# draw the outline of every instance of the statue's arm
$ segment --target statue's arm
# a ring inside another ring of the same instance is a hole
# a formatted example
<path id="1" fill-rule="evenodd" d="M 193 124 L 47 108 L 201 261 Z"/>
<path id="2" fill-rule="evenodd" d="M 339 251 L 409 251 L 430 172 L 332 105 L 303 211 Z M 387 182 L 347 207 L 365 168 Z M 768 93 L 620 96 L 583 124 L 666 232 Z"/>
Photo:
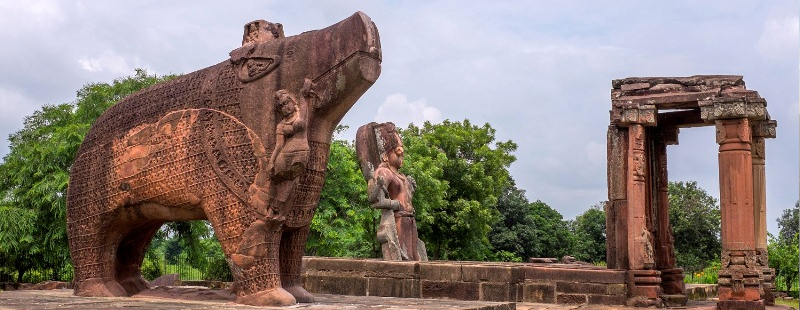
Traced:
<path id="1" fill-rule="evenodd" d="M 378 209 L 383 209 L 396 210 L 400 209 L 400 202 L 397 200 L 393 200 L 389 198 L 388 191 L 384 177 L 376 174 L 368 183 L 368 201 L 372 203 L 372 207 Z"/>

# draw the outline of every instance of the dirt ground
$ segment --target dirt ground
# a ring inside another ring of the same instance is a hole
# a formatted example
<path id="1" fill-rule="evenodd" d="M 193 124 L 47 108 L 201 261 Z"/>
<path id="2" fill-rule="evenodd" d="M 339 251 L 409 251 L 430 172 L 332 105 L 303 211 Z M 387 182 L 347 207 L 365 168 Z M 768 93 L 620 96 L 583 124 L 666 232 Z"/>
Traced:
<path id="1" fill-rule="evenodd" d="M 93 310 L 107 309 L 132 310 L 181 310 L 196 309 L 201 310 L 224 309 L 297 309 L 321 310 L 344 309 L 383 309 L 412 310 L 454 309 L 465 310 L 471 309 L 482 310 L 563 310 L 573 309 L 590 310 L 641 309 L 637 308 L 617 306 L 538 304 L 533 303 L 483 302 L 424 299 L 414 299 L 367 296 L 351 296 L 315 294 L 317 301 L 311 304 L 302 304 L 281 308 L 264 308 L 235 304 L 230 293 L 224 290 L 216 290 L 200 287 L 172 287 L 155 289 L 138 294 L 132 297 L 94 298 L 73 296 L 70 289 L 48 290 L 24 290 L 0 292 L 0 310 L 78 309 Z M 672 309 L 683 309 L 706 310 L 716 309 L 716 303 L 712 301 L 692 301 L 687 306 Z M 783 309 L 792 309 L 785 306 L 766 307 L 771 310 Z"/>

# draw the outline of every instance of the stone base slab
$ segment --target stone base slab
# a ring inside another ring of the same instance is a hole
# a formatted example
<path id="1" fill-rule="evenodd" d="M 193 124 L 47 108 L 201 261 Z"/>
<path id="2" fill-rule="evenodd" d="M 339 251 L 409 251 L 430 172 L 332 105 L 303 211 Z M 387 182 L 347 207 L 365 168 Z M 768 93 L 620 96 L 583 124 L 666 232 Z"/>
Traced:
<path id="1" fill-rule="evenodd" d="M 436 261 L 420 262 L 386 261 L 379 259 L 357 259 L 314 257 L 304 257 L 302 273 L 304 287 L 312 293 L 372 296 L 449 299 L 471 301 L 526 302 L 561 304 L 592 304 L 625 305 L 627 288 L 625 271 L 583 264 L 475 262 L 457 261 Z"/>

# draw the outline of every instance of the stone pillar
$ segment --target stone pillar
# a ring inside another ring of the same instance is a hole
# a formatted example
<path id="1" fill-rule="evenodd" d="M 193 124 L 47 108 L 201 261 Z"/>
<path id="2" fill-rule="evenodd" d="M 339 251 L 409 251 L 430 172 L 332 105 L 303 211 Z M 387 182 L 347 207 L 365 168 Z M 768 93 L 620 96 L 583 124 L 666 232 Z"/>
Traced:
<path id="1" fill-rule="evenodd" d="M 774 270 L 769 268 L 767 246 L 766 195 L 765 156 L 765 138 L 775 138 L 776 121 L 767 120 L 763 121 L 754 122 L 752 126 L 752 144 L 751 148 L 753 168 L 753 194 L 755 227 L 754 232 L 756 239 L 755 244 L 757 255 L 757 260 L 756 264 L 761 272 L 760 278 L 762 298 L 767 305 L 774 305 Z"/>
<path id="2" fill-rule="evenodd" d="M 753 185 L 750 125 L 747 118 L 739 118 L 716 120 L 717 142 L 720 146 L 719 151 L 720 194 L 722 237 L 722 267 L 719 273 L 719 305 L 729 305 L 721 308 L 730 309 L 740 309 L 739 305 L 748 305 L 744 309 L 764 309 L 759 290 L 759 271 L 756 265 L 756 244 L 753 199 Z M 736 301 L 731 304 L 726 301 Z"/>
<path id="3" fill-rule="evenodd" d="M 655 230 L 656 234 L 656 267 L 661 273 L 661 285 L 664 295 L 671 295 L 663 301 L 669 306 L 685 305 L 688 300 L 685 294 L 685 285 L 683 281 L 684 276 L 682 268 L 677 268 L 674 252 L 674 242 L 672 226 L 669 220 L 668 178 L 667 163 L 667 145 L 678 145 L 678 135 L 679 129 L 675 127 L 659 128 L 655 137 L 652 137 L 652 142 L 653 181 L 655 200 L 655 204 L 657 208 L 655 216 L 656 224 Z"/>
<path id="4" fill-rule="evenodd" d="M 627 192 L 626 176 L 627 168 L 628 133 L 627 128 L 622 128 L 612 124 L 609 126 L 607 138 L 607 154 L 608 200 L 605 205 L 606 219 L 606 236 L 607 256 L 606 260 L 608 268 L 613 269 L 627 269 L 627 202 L 626 198 Z"/>
<path id="5" fill-rule="evenodd" d="M 628 151 L 627 190 L 628 212 L 627 216 L 628 228 L 628 264 L 630 269 L 654 269 L 653 238 L 647 228 L 646 215 L 648 188 L 647 184 L 648 162 L 645 146 L 647 138 L 645 128 L 637 123 L 628 127 L 629 134 Z"/>
<path id="6" fill-rule="evenodd" d="M 761 294 L 759 278 L 762 272 L 757 264 L 755 210 L 753 200 L 753 187 L 752 140 L 750 121 L 767 120 L 765 99 L 755 97 L 739 97 L 737 98 L 716 98 L 699 102 L 701 110 L 701 118 L 708 122 L 713 122 L 716 127 L 716 138 L 719 148 L 720 197 L 721 219 L 721 237 L 722 241 L 721 268 L 718 273 L 719 296 L 718 309 L 765 309 Z"/>
<path id="7" fill-rule="evenodd" d="M 624 171 L 617 169 L 615 171 L 624 173 L 625 190 L 624 209 L 625 214 L 615 213 L 616 218 L 624 217 L 624 230 L 615 229 L 615 242 L 618 250 L 623 243 L 625 251 L 622 258 L 617 252 L 618 268 L 628 269 L 628 305 L 644 306 L 662 306 L 661 272 L 655 269 L 655 240 L 647 221 L 652 221 L 652 172 L 649 147 L 650 142 L 646 128 L 656 126 L 656 108 L 652 105 L 617 106 L 611 111 L 612 124 L 621 127 L 627 127 L 627 137 L 625 153 L 625 164 Z M 624 178 L 614 176 L 615 184 Z M 617 226 L 623 221 L 618 219 Z M 613 180 L 610 175 L 609 181 Z"/>

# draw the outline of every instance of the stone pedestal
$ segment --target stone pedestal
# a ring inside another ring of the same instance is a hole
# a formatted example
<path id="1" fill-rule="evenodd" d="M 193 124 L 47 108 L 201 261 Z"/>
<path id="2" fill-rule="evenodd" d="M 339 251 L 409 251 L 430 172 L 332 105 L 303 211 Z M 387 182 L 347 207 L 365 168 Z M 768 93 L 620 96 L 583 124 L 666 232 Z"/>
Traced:
<path id="1" fill-rule="evenodd" d="M 661 272 L 657 270 L 629 270 L 627 274 L 629 286 L 628 287 L 628 306 L 645 307 L 653 306 L 660 307 L 664 306 L 661 297 L 663 293 L 661 286 L 662 281 L 661 276 Z"/>

